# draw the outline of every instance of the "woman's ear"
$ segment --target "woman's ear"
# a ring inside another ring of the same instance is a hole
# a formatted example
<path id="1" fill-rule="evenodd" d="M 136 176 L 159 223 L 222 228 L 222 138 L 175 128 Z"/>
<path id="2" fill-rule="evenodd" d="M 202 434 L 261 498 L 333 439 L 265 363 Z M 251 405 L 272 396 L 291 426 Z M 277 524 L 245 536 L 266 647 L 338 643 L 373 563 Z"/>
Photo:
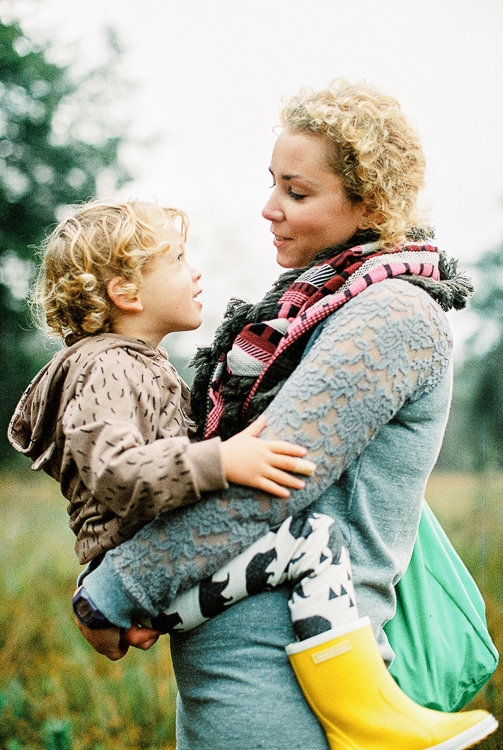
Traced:
<path id="1" fill-rule="evenodd" d="M 362 230 L 367 229 L 372 224 L 380 224 L 383 218 L 381 214 L 377 211 L 372 210 L 368 205 L 364 204 L 361 208 L 360 220 L 358 228 Z"/>
<path id="2" fill-rule="evenodd" d="M 140 312 L 144 310 L 138 292 L 133 298 L 127 295 L 124 290 L 125 279 L 119 276 L 115 276 L 109 281 L 107 287 L 107 293 L 112 302 L 120 309 L 126 311 Z"/>

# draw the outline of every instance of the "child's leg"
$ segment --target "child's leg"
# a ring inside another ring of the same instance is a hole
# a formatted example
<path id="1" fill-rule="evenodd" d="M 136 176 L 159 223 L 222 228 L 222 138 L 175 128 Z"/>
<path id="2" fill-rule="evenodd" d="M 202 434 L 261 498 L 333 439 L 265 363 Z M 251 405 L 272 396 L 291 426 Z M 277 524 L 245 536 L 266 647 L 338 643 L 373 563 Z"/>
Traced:
<path id="1" fill-rule="evenodd" d="M 291 561 L 288 567 L 286 578 L 293 586 L 289 604 L 294 632 L 298 640 L 303 640 L 327 631 L 357 619 L 358 613 L 356 598 L 352 580 L 349 551 L 342 544 L 335 522 L 331 517 L 324 514 L 313 513 L 307 519 L 307 523 L 311 528 L 311 533 L 305 533 L 305 540 L 296 558 Z"/>
<path id="2" fill-rule="evenodd" d="M 333 519 L 327 515 L 315 513 L 288 519 L 275 531 L 271 531 L 210 577 L 178 597 L 167 612 L 152 621 L 152 625 L 168 632 L 175 630 L 190 630 L 223 611 L 227 607 L 245 597 L 288 582 L 293 585 L 290 607 L 295 632 L 299 639 L 307 638 L 352 620 L 358 617 L 350 569 L 349 554 L 342 545 Z"/>

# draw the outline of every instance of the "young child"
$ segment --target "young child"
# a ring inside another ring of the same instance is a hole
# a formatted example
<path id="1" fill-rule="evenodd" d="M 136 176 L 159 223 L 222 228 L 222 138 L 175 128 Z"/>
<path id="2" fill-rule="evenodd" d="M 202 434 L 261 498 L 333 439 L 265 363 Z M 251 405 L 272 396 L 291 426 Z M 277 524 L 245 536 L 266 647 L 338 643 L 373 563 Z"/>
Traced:
<path id="1" fill-rule="evenodd" d="M 287 498 L 288 488 L 302 488 L 303 481 L 287 472 L 311 474 L 315 466 L 301 458 L 306 452 L 303 448 L 280 441 L 268 442 L 257 438 L 266 421 L 260 419 L 234 438 L 192 442 L 187 390 L 158 343 L 169 333 L 197 328 L 201 324 L 200 274 L 188 265 L 185 254 L 186 218 L 181 212 L 146 203 L 112 203 L 96 201 L 85 205 L 57 227 L 48 239 L 37 293 L 50 328 L 68 344 L 36 376 L 21 399 L 8 431 L 12 444 L 58 481 L 69 503 L 70 525 L 77 537 L 76 550 L 80 562 L 98 565 L 107 551 L 124 542 L 159 514 L 166 513 L 202 500 L 202 493 L 226 488 L 228 481 L 259 488 Z M 300 642 L 287 648 L 295 670 L 303 662 L 301 685 L 309 701 L 313 693 L 330 692 L 334 657 L 354 651 L 351 640 L 364 638 L 372 708 L 365 721 L 356 710 L 359 661 L 336 667 L 335 676 L 349 706 L 351 735 L 367 739 L 350 747 L 376 747 L 366 743 L 375 733 L 364 725 L 373 717 L 378 735 L 393 739 L 392 747 L 426 748 L 425 736 L 444 746 L 443 740 L 491 721 L 483 711 L 454 717 L 422 709 L 403 695 L 386 671 L 368 624 L 358 619 L 347 550 L 340 544 L 332 517 L 306 512 L 306 516 L 287 519 L 216 573 L 174 599 L 173 606 L 152 624 L 166 632 L 194 627 L 246 595 L 289 581 L 292 587 L 290 606 L 294 628 Z M 84 581 L 73 602 L 83 629 L 118 630 L 97 610 Z M 337 718 L 322 722 L 333 747 L 341 747 Z M 311 655 L 314 664 L 324 664 L 319 676 L 310 664 Z M 469 746 L 464 742 L 447 745 L 454 750 Z M 174 221 L 181 220 L 181 233 L 175 228 Z"/>
<path id="2" fill-rule="evenodd" d="M 58 481 L 69 504 L 70 525 L 77 538 L 75 547 L 79 562 L 96 567 L 107 552 L 128 539 L 158 515 L 202 500 L 202 493 L 225 489 L 230 482 L 256 487 L 286 499 L 289 488 L 301 488 L 306 483 L 288 472 L 312 474 L 315 465 L 302 459 L 307 450 L 286 442 L 257 439 L 266 421 L 262 418 L 226 442 L 217 438 L 193 443 L 189 439 L 194 426 L 190 419 L 188 390 L 158 344 L 169 333 L 197 328 L 201 323 L 200 274 L 188 264 L 184 248 L 188 221 L 182 212 L 147 203 L 114 203 L 95 201 L 81 206 L 49 235 L 34 299 L 43 306 L 48 327 L 68 344 L 39 373 L 25 391 L 11 422 L 9 436 L 14 447 L 34 461 L 32 469 L 42 469 Z M 293 613 L 299 638 L 311 634 L 305 575 L 319 572 L 313 560 L 333 561 L 328 547 L 334 519 L 320 515 L 286 520 L 279 532 L 270 532 L 232 562 L 222 575 L 230 580 L 224 597 L 220 580 L 207 579 L 177 600 L 176 609 L 165 613 L 155 624 L 165 630 L 193 628 L 232 601 L 293 578 L 299 595 Z M 342 606 L 350 620 L 356 617 L 348 564 L 345 558 L 336 565 L 329 565 L 329 576 L 313 577 L 316 597 L 333 611 Z M 73 606 L 81 624 L 90 624 L 89 611 L 93 614 L 92 626 L 107 625 L 83 586 Z M 337 602 L 330 600 L 330 588 L 344 592 Z M 320 596 L 318 588 L 321 581 L 326 592 Z M 181 234 L 174 225 L 175 219 L 181 223 Z M 322 613 L 318 603 L 315 621 Z"/>
<path id="3" fill-rule="evenodd" d="M 228 481 L 254 486 L 286 498 L 288 487 L 303 487 L 303 481 L 285 471 L 311 471 L 312 465 L 298 461 L 306 449 L 284 442 L 269 442 L 257 439 L 263 420 L 227 441 L 190 442 L 189 437 L 194 426 L 190 419 L 188 390 L 158 343 L 171 332 L 196 329 L 201 323 L 200 274 L 188 264 L 185 253 L 186 217 L 179 211 L 145 203 L 110 203 L 98 201 L 85 204 L 56 228 L 48 239 L 36 296 L 44 308 L 48 326 L 68 344 L 37 375 L 24 394 L 11 423 L 10 438 L 15 447 L 34 461 L 32 469 L 42 469 L 60 482 L 62 492 L 69 502 L 70 525 L 77 537 L 76 552 L 80 563 L 87 563 L 129 538 L 159 513 L 199 501 L 203 492 L 225 488 Z M 182 235 L 177 231 L 173 220 L 180 220 Z"/>

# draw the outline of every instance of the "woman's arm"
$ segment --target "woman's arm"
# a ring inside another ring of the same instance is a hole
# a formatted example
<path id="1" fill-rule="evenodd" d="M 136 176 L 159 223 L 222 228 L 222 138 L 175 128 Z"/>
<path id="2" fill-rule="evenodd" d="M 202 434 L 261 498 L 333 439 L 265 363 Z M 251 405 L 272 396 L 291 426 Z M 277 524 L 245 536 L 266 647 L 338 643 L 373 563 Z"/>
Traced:
<path id="1" fill-rule="evenodd" d="M 209 575 L 246 548 L 270 528 L 307 507 L 334 482 L 406 401 L 434 388 L 448 366 L 451 346 L 449 329 L 444 314 L 425 292 L 395 279 L 372 286 L 329 318 L 307 354 L 266 411 L 267 423 L 262 435 L 266 439 L 285 439 L 307 446 L 310 459 L 317 464 L 317 473 L 308 479 L 303 490 L 294 491 L 288 500 L 275 499 L 263 493 L 233 486 L 199 505 L 159 516 L 131 540 L 108 553 L 103 563 L 86 579 L 85 586 L 97 606 L 115 623 L 127 626 L 132 618 L 153 617 L 168 606 L 177 594 Z"/>

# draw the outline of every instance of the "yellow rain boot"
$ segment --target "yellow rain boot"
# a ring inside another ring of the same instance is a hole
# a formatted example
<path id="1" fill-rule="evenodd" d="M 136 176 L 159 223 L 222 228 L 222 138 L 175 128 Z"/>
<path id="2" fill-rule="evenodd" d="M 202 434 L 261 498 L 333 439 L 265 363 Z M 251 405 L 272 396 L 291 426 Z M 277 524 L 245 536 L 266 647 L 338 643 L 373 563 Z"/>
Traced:
<path id="1" fill-rule="evenodd" d="M 380 654 L 368 616 L 304 641 L 292 644 L 286 648 L 295 673 L 306 698 L 325 731 L 331 750 L 461 750 L 471 747 L 495 730 L 499 724 L 492 715 L 484 711 L 473 711 L 457 713 L 443 713 L 421 707 L 404 694 L 390 675 Z"/>

